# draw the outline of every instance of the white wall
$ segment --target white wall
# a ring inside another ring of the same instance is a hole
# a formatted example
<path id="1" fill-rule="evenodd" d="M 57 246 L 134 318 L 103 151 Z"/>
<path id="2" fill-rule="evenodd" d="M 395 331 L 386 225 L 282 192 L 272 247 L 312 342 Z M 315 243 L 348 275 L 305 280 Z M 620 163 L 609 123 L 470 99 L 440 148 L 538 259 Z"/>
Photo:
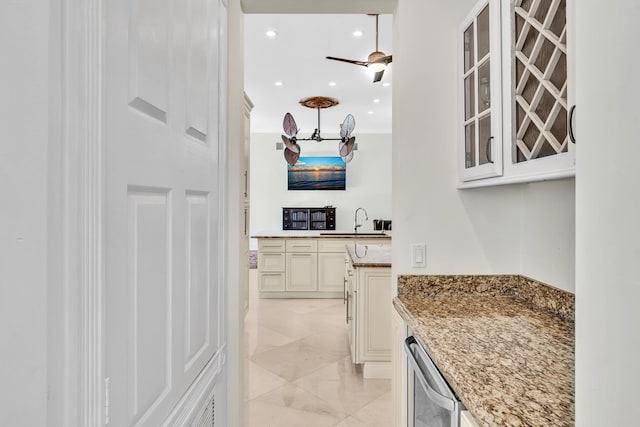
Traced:
<path id="1" fill-rule="evenodd" d="M 394 17 L 393 134 L 393 215 L 394 221 L 393 258 L 394 274 L 411 273 L 520 273 L 569 291 L 574 291 L 574 179 L 569 180 L 465 190 L 457 190 L 456 147 L 457 106 L 456 99 L 457 31 L 459 23 L 476 1 L 470 0 L 447 2 L 432 0 L 400 0 Z M 410 247 L 412 243 L 427 243 L 427 269 L 413 269 L 410 264 Z"/>
<path id="2" fill-rule="evenodd" d="M 358 147 L 353 159 L 347 166 L 345 191 L 287 191 L 287 164 L 283 156 L 283 150 L 275 150 L 275 143 L 282 140 L 279 134 L 269 134 L 251 133 L 251 233 L 267 230 L 282 230 L 282 207 L 293 206 L 310 207 L 332 205 L 336 207 L 336 229 L 353 231 L 354 212 L 359 207 L 363 207 L 367 210 L 369 218 L 361 230 L 372 230 L 372 220 L 380 218 L 391 219 L 391 136 L 387 134 L 355 134 Z M 338 156 L 338 141 L 300 141 L 302 156 Z M 323 137 L 335 137 L 328 134 Z"/>
<path id="3" fill-rule="evenodd" d="M 47 424 L 47 228 L 48 221 L 47 188 L 49 119 L 49 2 L 25 0 L 0 3 L 0 107 L 0 192 L 2 199 L 0 206 L 0 355 L 0 379 L 0 426 L 41 426 Z"/>
<path id="4" fill-rule="evenodd" d="M 637 71 L 640 64 L 637 43 L 640 38 L 640 3 L 629 0 L 621 0 L 613 2 L 576 2 L 577 138 L 576 232 L 576 426 L 630 426 L 640 424 L 640 406 L 638 402 L 640 378 L 640 266 L 640 169 L 637 164 L 640 157 L 640 110 L 638 103 L 640 88 Z"/>

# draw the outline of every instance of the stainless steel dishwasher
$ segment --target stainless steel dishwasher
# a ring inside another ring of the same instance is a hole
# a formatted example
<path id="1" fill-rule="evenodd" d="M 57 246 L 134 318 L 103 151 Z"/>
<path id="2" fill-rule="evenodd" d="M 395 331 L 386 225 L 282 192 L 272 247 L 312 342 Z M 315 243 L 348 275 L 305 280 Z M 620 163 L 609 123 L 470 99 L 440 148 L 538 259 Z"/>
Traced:
<path id="1" fill-rule="evenodd" d="M 460 412 L 464 407 L 426 352 L 412 335 L 405 339 L 405 352 L 407 357 L 409 369 L 408 418 L 410 427 L 460 427 Z"/>

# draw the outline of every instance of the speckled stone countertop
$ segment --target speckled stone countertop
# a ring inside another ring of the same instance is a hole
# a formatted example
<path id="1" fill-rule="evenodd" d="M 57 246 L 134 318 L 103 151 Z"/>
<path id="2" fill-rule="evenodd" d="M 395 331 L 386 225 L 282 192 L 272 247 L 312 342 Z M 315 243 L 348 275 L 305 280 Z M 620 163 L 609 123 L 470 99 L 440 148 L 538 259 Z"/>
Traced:
<path id="1" fill-rule="evenodd" d="M 392 257 L 390 245 L 364 245 L 355 243 L 346 245 L 347 252 L 354 267 L 391 267 L 391 259 Z"/>
<path id="2" fill-rule="evenodd" d="M 418 340 L 422 344 L 465 406 L 482 426 L 574 426 L 574 295 L 521 276 L 398 276 L 398 297 L 394 299 L 394 306 Z"/>
<path id="3" fill-rule="evenodd" d="M 369 232 L 363 231 L 356 234 L 350 231 L 328 230 L 267 230 L 256 233 L 250 237 L 255 238 L 331 238 L 352 239 L 356 238 L 369 239 L 391 239 L 389 232 Z"/>

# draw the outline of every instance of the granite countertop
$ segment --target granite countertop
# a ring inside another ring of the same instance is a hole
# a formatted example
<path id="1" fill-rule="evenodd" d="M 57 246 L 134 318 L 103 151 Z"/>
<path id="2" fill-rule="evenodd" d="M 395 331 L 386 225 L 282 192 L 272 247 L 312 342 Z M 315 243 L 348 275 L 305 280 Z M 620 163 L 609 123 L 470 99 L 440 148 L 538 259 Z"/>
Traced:
<path id="1" fill-rule="evenodd" d="M 374 239 L 390 239 L 391 237 L 390 232 L 375 231 L 373 232 L 365 231 L 355 234 L 351 231 L 329 230 L 266 230 L 254 234 L 250 238 L 338 238 L 351 239 L 355 238 Z"/>
<path id="2" fill-rule="evenodd" d="M 352 265 L 357 268 L 360 267 L 391 267 L 391 261 L 392 257 L 390 245 L 364 245 L 356 243 L 346 245 L 347 252 L 349 255 Z"/>
<path id="3" fill-rule="evenodd" d="M 404 318 L 414 335 L 427 351 L 465 406 L 482 426 L 574 426 L 574 295 L 521 276 L 398 276 L 398 296 L 393 303 L 399 314 Z"/>

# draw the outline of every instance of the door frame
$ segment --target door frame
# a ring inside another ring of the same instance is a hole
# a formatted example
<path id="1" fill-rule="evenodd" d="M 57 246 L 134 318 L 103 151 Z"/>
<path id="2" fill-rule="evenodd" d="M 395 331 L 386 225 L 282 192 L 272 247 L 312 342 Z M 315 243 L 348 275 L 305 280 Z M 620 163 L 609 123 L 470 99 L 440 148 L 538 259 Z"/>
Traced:
<path id="1" fill-rule="evenodd" d="M 97 426 L 105 424 L 104 367 L 103 353 L 104 341 L 104 257 L 103 246 L 104 224 L 104 145 L 102 116 L 103 82 L 103 25 L 104 17 L 103 0 L 54 0 L 51 4 L 51 59 L 50 112 L 59 112 L 51 128 L 49 164 L 50 199 L 49 226 L 49 318 L 50 329 L 48 336 L 48 373 L 49 393 L 48 422 L 55 426 Z"/>

